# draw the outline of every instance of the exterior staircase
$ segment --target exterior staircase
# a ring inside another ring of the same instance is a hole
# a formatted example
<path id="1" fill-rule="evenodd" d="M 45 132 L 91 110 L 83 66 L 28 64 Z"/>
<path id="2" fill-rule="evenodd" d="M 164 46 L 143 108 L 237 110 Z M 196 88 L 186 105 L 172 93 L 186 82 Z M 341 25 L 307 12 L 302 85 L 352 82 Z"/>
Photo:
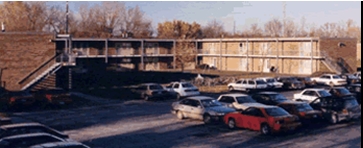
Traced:
<path id="1" fill-rule="evenodd" d="M 49 60 L 45 62 L 40 66 L 32 72 L 26 76 L 20 81 L 18 82 L 19 86 L 20 84 L 21 90 L 29 90 L 36 84 L 42 80 L 50 76 L 55 74 L 62 66 L 67 66 L 71 65 L 74 66 L 75 64 L 76 63 L 63 62 L 63 59 L 64 55 L 62 54 L 55 56 Z"/>
<path id="2" fill-rule="evenodd" d="M 324 52 L 321 52 L 322 57 L 323 55 L 324 60 L 322 60 L 322 61 L 330 71 L 336 73 L 336 74 L 340 74 L 344 73 L 344 69 L 339 65 L 338 64 L 338 63 Z"/>

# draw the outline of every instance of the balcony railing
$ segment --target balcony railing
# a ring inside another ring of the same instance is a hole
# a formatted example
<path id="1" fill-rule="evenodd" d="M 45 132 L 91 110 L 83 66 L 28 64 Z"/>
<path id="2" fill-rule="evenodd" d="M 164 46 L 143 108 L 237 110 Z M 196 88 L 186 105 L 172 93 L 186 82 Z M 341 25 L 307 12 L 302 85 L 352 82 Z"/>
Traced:
<path id="1" fill-rule="evenodd" d="M 301 51 L 297 50 L 289 50 L 279 51 L 257 50 L 253 51 L 233 50 L 222 51 L 222 53 L 221 53 L 217 50 L 210 50 L 202 49 L 198 49 L 198 54 L 213 55 L 221 55 L 219 54 L 226 55 L 232 55 L 236 56 L 240 55 L 259 56 L 265 56 L 263 55 L 270 56 L 296 56 L 309 57 L 307 56 L 321 57 L 321 56 L 320 52 Z"/>

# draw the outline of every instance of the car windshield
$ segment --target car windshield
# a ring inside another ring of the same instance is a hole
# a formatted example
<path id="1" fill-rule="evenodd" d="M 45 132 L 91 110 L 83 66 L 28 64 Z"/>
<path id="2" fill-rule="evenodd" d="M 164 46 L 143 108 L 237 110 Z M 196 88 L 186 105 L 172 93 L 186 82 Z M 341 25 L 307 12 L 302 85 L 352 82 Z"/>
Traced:
<path id="1" fill-rule="evenodd" d="M 347 109 L 348 108 L 354 107 L 359 105 L 357 101 L 354 97 L 349 97 L 349 99 L 347 99 L 344 101 L 344 105 Z"/>
<path id="2" fill-rule="evenodd" d="M 289 113 L 283 109 L 279 107 L 275 107 L 271 108 L 266 108 L 265 110 L 268 115 L 271 116 L 275 117 L 280 116 L 284 116 L 289 115 Z"/>
<path id="3" fill-rule="evenodd" d="M 301 112 L 312 111 L 313 109 L 310 105 L 306 103 L 301 103 L 303 104 L 297 104 L 295 105 L 298 112 Z"/>
<path id="4" fill-rule="evenodd" d="M 246 103 L 256 103 L 255 99 L 254 101 L 250 96 L 239 96 L 241 97 L 236 97 L 237 101 L 239 104 Z"/>
<path id="5" fill-rule="evenodd" d="M 277 101 L 284 101 L 288 99 L 284 96 L 280 94 L 272 94 L 270 95 L 272 100 Z"/>
<path id="6" fill-rule="evenodd" d="M 203 99 L 205 100 L 201 100 L 201 102 L 205 108 L 210 107 L 221 106 L 223 105 L 216 100 L 212 99 Z"/>
<path id="7" fill-rule="evenodd" d="M 333 79 L 341 79 L 341 77 L 336 75 L 332 76 Z"/>
<path id="8" fill-rule="evenodd" d="M 357 79 L 359 78 L 353 75 L 348 75 L 346 76 L 350 79 Z"/>
<path id="9" fill-rule="evenodd" d="M 259 84 L 265 84 L 267 83 L 262 80 L 256 80 L 256 83 Z"/>
<path id="10" fill-rule="evenodd" d="M 332 96 L 331 95 L 331 94 L 325 90 L 320 90 L 322 91 L 318 91 L 319 95 L 322 97 Z"/>
<path id="11" fill-rule="evenodd" d="M 304 80 L 307 81 L 311 81 L 311 78 L 309 77 L 305 77 Z"/>
<path id="12" fill-rule="evenodd" d="M 150 90 L 155 90 L 162 89 L 164 88 L 160 85 L 151 85 L 149 86 Z"/>
<path id="13" fill-rule="evenodd" d="M 190 83 L 182 83 L 182 87 L 195 87 Z"/>
<path id="14" fill-rule="evenodd" d="M 352 93 L 348 92 L 350 91 L 344 88 L 336 88 L 338 89 L 334 89 L 341 95 L 348 95 Z"/>
<path id="15" fill-rule="evenodd" d="M 276 80 L 274 79 L 266 79 L 266 82 L 271 83 L 276 82 Z"/>

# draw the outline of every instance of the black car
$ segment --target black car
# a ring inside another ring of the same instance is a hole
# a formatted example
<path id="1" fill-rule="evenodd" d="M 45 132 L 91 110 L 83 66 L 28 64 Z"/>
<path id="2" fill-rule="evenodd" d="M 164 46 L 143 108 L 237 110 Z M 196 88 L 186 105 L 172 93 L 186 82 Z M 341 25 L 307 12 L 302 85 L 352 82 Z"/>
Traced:
<path id="1" fill-rule="evenodd" d="M 0 148 L 26 148 L 35 145 L 43 143 L 54 142 L 62 142 L 66 141 L 62 139 L 53 135 L 44 133 L 37 133 L 33 134 L 22 134 L 13 136 L 5 137 L 1 139 L 0 140 Z"/>
<path id="2" fill-rule="evenodd" d="M 322 117 L 322 112 L 318 110 L 314 110 L 309 104 L 305 102 L 295 101 L 286 101 L 282 103 L 277 105 L 278 106 L 284 109 L 291 114 L 294 115 L 298 116 L 303 125 L 307 125 L 316 123 L 317 122 L 321 121 Z"/>
<path id="3" fill-rule="evenodd" d="M 350 84 L 352 85 L 347 85 L 346 87 L 349 91 L 355 95 L 357 100 L 360 105 L 361 103 L 361 84 Z"/>
<path id="4" fill-rule="evenodd" d="M 348 85 L 352 84 L 361 83 L 361 80 L 359 78 L 352 74 L 341 74 L 340 77 L 346 80 L 346 81 Z"/>
<path id="5" fill-rule="evenodd" d="M 58 131 L 54 129 L 39 123 L 19 123 L 15 124 L 9 124 L 1 126 L 0 127 L 0 138 L 8 137 L 9 136 L 13 136 L 21 134 L 38 133 L 46 133 L 57 136 L 58 137 L 64 139 L 69 139 L 69 136 L 62 132 Z"/>
<path id="6" fill-rule="evenodd" d="M 332 96 L 326 97 L 321 97 L 316 99 L 309 104 L 313 107 L 313 109 L 322 111 L 323 115 L 325 119 L 329 120 L 330 123 L 335 124 L 343 120 L 347 120 L 358 119 L 361 117 L 361 109 L 355 97 L 354 97 L 350 95 L 346 96 L 336 97 Z"/>
<path id="7" fill-rule="evenodd" d="M 281 88 L 286 89 L 301 89 L 305 88 L 305 84 L 298 80 L 296 79 L 298 78 L 292 77 L 277 77 L 277 79 L 276 77 L 277 81 L 283 83 L 283 87 Z"/>
<path id="8" fill-rule="evenodd" d="M 256 102 L 268 105 L 277 105 L 284 102 L 289 101 L 291 101 L 286 98 L 286 97 L 279 93 L 275 92 L 261 92 L 254 94 L 251 96 Z"/>

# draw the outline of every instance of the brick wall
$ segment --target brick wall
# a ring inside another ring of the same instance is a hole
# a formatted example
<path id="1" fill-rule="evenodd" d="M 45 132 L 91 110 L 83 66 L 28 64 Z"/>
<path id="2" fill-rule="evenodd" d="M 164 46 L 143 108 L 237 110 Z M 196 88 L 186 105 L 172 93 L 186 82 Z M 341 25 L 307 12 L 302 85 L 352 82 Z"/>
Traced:
<path id="1" fill-rule="evenodd" d="M 53 38 L 53 34 L 17 33 L 0 33 L 0 68 L 8 67 L 9 68 L 3 71 L 2 79 L 6 82 L 6 89 L 13 90 L 19 90 L 21 86 L 17 83 L 47 60 L 52 58 L 55 54 L 55 44 L 48 41 Z"/>
<path id="2" fill-rule="evenodd" d="M 358 43 L 357 46 L 357 67 L 361 67 L 361 43 Z"/>
<path id="3" fill-rule="evenodd" d="M 357 40 L 354 38 L 323 38 L 319 39 L 320 46 L 320 50 L 323 51 L 336 61 L 337 59 L 338 58 L 343 58 L 350 67 L 355 71 L 357 66 L 356 64 L 357 62 Z M 346 46 L 338 46 L 339 43 L 342 43 Z"/>

